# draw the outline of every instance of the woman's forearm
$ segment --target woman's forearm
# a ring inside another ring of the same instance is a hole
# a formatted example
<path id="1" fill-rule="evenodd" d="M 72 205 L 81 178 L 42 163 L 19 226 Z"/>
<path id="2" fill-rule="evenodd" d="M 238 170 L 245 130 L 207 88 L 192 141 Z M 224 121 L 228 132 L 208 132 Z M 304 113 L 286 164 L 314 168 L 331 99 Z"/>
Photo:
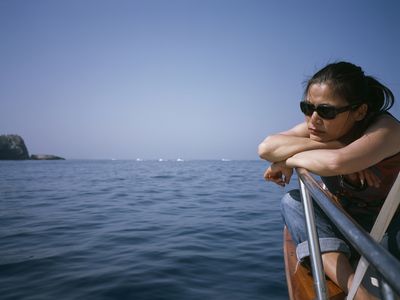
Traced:
<path id="1" fill-rule="evenodd" d="M 365 170 L 386 158 L 394 155 L 399 152 L 400 130 L 400 125 L 388 118 L 383 118 L 367 129 L 366 133 L 362 136 L 349 144 L 339 148 L 319 149 L 309 150 L 297 153 L 285 160 L 288 167 L 303 167 L 316 174 L 323 176 L 330 176 L 351 174 Z"/>
<path id="2" fill-rule="evenodd" d="M 322 150 L 311 150 L 298 153 L 294 155 L 286 160 L 286 166 L 293 168 L 300 167 L 304 168 L 315 174 L 322 176 L 333 176 L 343 174 L 343 170 L 342 163 L 340 160 L 340 155 L 338 150 L 324 149 Z"/>
<path id="3" fill-rule="evenodd" d="M 258 149 L 258 153 L 261 158 L 271 162 L 276 162 L 285 160 L 294 155 L 305 151 L 319 149 L 337 149 L 343 147 L 343 145 L 336 141 L 327 142 L 325 143 L 312 140 L 307 137 L 301 137 L 281 134 L 277 134 L 268 137 L 259 145 Z"/>

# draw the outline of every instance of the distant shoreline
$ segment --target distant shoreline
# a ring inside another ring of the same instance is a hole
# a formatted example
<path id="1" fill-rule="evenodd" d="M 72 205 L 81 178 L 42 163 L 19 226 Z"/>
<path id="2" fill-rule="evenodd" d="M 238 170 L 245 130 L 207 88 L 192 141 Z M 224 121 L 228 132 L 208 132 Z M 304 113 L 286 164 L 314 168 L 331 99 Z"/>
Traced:
<path id="1" fill-rule="evenodd" d="M 0 160 L 65 160 L 65 158 L 58 156 L 50 154 L 34 154 L 30 155 L 27 147 L 23 139 L 20 135 L 13 134 L 9 135 L 0 135 Z"/>

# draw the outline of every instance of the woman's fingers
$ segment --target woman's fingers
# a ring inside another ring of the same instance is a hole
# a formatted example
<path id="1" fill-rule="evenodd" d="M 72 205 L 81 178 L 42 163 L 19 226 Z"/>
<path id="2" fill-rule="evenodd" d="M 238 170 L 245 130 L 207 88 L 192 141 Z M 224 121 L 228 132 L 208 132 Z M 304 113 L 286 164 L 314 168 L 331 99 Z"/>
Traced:
<path id="1" fill-rule="evenodd" d="M 286 183 L 286 180 L 282 174 L 281 173 L 281 177 L 276 177 L 271 179 L 270 181 L 272 181 L 277 184 L 284 187 Z"/>
<path id="2" fill-rule="evenodd" d="M 272 178 L 272 177 L 265 180 L 273 182 L 281 186 L 284 186 L 285 184 L 282 178 L 276 177 Z"/>
<path id="3" fill-rule="evenodd" d="M 275 183 L 283 187 L 290 182 L 291 177 L 293 173 L 293 169 L 291 168 L 286 167 L 281 164 L 277 163 L 272 163 L 267 169 L 264 174 L 264 176 L 265 180 L 274 182 Z"/>
<path id="4" fill-rule="evenodd" d="M 370 172 L 367 170 L 366 170 L 362 173 L 365 175 L 365 179 L 368 186 L 372 187 L 375 186 L 375 182 L 373 176 L 371 176 Z"/>
<path id="5" fill-rule="evenodd" d="M 369 169 L 365 169 L 365 170 L 358 172 L 357 173 L 360 184 L 363 188 L 366 185 L 372 187 L 379 187 L 381 181 L 379 177 L 371 170 Z"/>
<path id="6" fill-rule="evenodd" d="M 364 171 L 361 171 L 357 173 L 358 175 L 359 180 L 362 187 L 365 185 L 365 180 L 366 180 L 365 176 Z M 369 185 L 369 182 L 368 183 Z"/>
<path id="7" fill-rule="evenodd" d="M 270 181 L 275 183 L 281 186 L 285 186 L 285 181 L 283 180 L 283 176 L 282 172 L 271 172 L 273 171 L 269 168 L 265 171 L 264 175 L 264 179 L 267 181 Z"/>
<path id="8" fill-rule="evenodd" d="M 380 179 L 374 172 L 368 169 L 364 171 L 366 182 L 367 180 L 368 186 L 375 187 L 379 187 L 380 185 L 381 180 Z"/>
<path id="9" fill-rule="evenodd" d="M 292 168 L 288 168 L 288 170 L 287 168 L 284 174 L 285 182 L 287 184 L 291 183 L 290 182 L 290 178 L 291 179 L 293 173 L 293 169 Z"/>

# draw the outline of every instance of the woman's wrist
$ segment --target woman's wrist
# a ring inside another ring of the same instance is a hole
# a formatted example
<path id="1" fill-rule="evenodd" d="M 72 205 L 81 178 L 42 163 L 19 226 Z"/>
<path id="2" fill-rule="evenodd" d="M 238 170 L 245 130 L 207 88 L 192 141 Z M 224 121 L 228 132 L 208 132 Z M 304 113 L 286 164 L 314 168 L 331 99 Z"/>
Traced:
<path id="1" fill-rule="evenodd" d="M 295 158 L 299 155 L 297 154 L 296 154 L 291 157 L 290 157 L 284 161 L 285 167 L 289 168 L 293 168 L 298 167 L 296 164 L 297 159 Z"/>

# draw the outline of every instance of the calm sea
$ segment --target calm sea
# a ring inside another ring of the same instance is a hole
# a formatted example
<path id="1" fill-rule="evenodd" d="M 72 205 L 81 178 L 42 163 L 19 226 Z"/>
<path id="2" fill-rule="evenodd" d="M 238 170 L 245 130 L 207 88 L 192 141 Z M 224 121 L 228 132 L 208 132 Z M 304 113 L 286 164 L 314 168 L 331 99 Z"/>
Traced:
<path id="1" fill-rule="evenodd" d="M 0 299 L 227 299 L 287 299 L 282 250 L 282 221 L 279 208 L 280 197 L 286 189 L 264 182 L 262 175 L 267 163 L 260 161 L 140 161 L 69 160 L 65 161 L 0 161 Z M 290 188 L 298 184 L 293 179 Z"/>

